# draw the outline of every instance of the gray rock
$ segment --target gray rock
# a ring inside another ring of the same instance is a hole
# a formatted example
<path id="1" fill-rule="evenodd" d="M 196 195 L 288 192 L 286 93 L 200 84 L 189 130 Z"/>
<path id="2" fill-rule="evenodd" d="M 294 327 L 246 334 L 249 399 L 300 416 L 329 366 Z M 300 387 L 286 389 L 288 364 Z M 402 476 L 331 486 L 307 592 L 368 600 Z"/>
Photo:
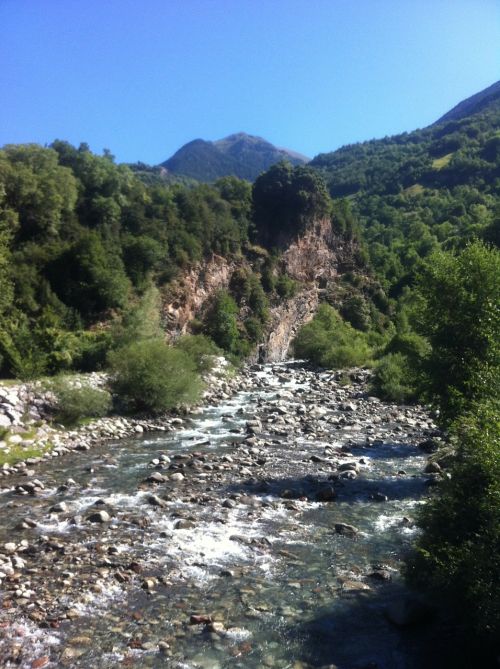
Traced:
<path id="1" fill-rule="evenodd" d="M 60 502 L 56 504 L 49 508 L 49 513 L 54 513 L 67 512 L 68 510 L 67 504 L 64 502 Z"/>
<path id="2" fill-rule="evenodd" d="M 110 516 L 105 510 L 101 510 L 96 512 L 95 512 L 88 516 L 87 519 L 89 522 L 96 523 L 102 523 L 109 522 L 110 520 Z"/>
<path id="3" fill-rule="evenodd" d="M 326 502 L 335 500 L 337 496 L 333 486 L 325 486 L 319 490 L 316 495 L 316 499 L 322 502 Z"/>
<path id="4" fill-rule="evenodd" d="M 343 523 L 335 523 L 335 533 L 340 534 L 344 536 L 350 537 L 354 537 L 358 534 L 359 530 L 354 526 L 349 524 Z"/>

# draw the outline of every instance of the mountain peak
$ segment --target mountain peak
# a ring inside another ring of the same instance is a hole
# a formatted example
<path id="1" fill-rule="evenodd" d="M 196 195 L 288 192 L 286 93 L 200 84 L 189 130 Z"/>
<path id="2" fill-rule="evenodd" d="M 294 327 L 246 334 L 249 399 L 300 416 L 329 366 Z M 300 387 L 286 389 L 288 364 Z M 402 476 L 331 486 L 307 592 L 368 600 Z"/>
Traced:
<path id="1" fill-rule="evenodd" d="M 266 170 L 272 165 L 282 160 L 287 160 L 294 165 L 304 164 L 310 160 L 301 154 L 285 149 L 276 147 L 265 139 L 242 132 L 238 132 L 213 142 L 200 139 L 193 140 L 184 145 L 170 158 L 162 163 L 161 166 L 176 174 L 187 176 L 202 181 L 212 181 L 218 178 L 231 175 L 252 181 L 262 172 Z"/>

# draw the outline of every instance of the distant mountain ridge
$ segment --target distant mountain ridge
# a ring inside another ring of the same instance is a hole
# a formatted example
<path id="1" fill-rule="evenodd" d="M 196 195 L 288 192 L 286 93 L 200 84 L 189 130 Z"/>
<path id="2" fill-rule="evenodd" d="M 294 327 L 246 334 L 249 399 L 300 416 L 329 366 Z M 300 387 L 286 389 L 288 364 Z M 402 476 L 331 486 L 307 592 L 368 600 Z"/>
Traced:
<path id="1" fill-rule="evenodd" d="M 160 165 L 172 173 L 205 182 L 213 181 L 221 177 L 230 175 L 253 181 L 262 172 L 266 170 L 272 165 L 283 160 L 287 160 L 294 165 L 300 165 L 308 162 L 309 158 L 293 151 L 276 147 L 265 139 L 240 132 L 212 142 L 201 139 L 196 139 L 184 145 L 170 158 Z"/>
<path id="2" fill-rule="evenodd" d="M 500 81 L 497 81 L 496 83 L 462 101 L 437 120 L 433 125 L 437 125 L 446 121 L 459 120 L 463 118 L 477 113 L 482 111 L 496 103 L 500 103 Z"/>

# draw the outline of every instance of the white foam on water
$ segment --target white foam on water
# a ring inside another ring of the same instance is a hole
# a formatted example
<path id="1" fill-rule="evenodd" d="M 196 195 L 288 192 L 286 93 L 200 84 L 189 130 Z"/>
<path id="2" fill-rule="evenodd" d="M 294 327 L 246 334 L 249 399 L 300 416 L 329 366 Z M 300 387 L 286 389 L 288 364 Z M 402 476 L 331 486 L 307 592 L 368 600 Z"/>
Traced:
<path id="1" fill-rule="evenodd" d="M 5 642 L 11 642 L 21 644 L 26 658 L 19 664 L 17 660 L 13 663 L 8 662 L 4 665 L 5 669 L 9 669 L 14 667 L 17 669 L 30 669 L 34 660 L 49 654 L 52 647 L 60 645 L 60 638 L 53 632 L 46 629 L 41 629 L 29 620 L 22 619 L 9 626 L 2 628 L 2 640 Z M 45 667 L 56 667 L 55 663 L 49 662 Z"/>

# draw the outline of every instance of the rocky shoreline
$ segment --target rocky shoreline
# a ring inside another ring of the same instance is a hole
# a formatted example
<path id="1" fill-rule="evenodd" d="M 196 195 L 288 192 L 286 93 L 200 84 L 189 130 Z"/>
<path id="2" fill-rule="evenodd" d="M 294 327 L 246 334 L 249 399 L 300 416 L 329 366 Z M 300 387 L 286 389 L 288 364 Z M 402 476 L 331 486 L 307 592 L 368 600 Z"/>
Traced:
<path id="1" fill-rule="evenodd" d="M 19 464 L 1 492 L 9 517 L 0 529 L 1 628 L 0 664 L 7 667 L 78 666 L 162 666 L 166 659 L 172 667 L 189 666 L 210 669 L 226 666 L 224 658 L 241 657 L 238 667 L 289 667 L 278 648 L 264 656 L 252 637 L 268 629 L 267 615 L 275 614 L 288 623 L 303 621 L 307 612 L 327 601 L 385 593 L 399 566 L 393 550 L 379 552 L 377 532 L 390 532 L 401 545 L 414 529 L 410 511 L 429 485 L 442 475 L 439 467 L 424 473 L 428 466 L 425 450 L 440 441 L 435 424 L 421 407 L 399 407 L 382 403 L 367 392 L 368 371 L 354 370 L 348 376 L 283 365 L 265 368 L 257 365 L 231 380 L 213 379 L 203 406 L 183 418 L 170 416 L 161 422 L 139 421 L 105 432 L 111 450 L 96 448 L 85 463 L 67 444 L 68 459 L 61 459 L 55 469 L 42 460 L 36 473 Z M 325 545 L 342 552 L 367 544 L 360 556 L 328 575 L 319 561 Z M 264 585 L 263 576 L 270 571 L 279 575 L 283 559 L 287 564 L 283 585 Z M 394 626 L 413 622 L 401 615 L 401 602 L 388 602 Z M 310 658 L 312 651 L 301 651 L 293 667 L 320 666 Z M 92 436 L 72 435 L 76 451 L 92 447 Z M 148 429 L 161 432 L 143 443 L 140 434 Z M 132 432 L 137 439 L 116 440 Z M 317 558 L 321 579 L 312 568 Z M 207 405 L 222 406 L 215 415 Z M 207 578 L 213 592 L 204 591 Z"/>
<path id="2" fill-rule="evenodd" d="M 106 441 L 125 438 L 149 432 L 167 432 L 182 424 L 182 416 L 195 407 L 186 407 L 158 416 L 131 417 L 123 415 L 112 415 L 97 419 L 73 429 L 68 429 L 61 425 L 55 425 L 53 419 L 53 407 L 54 399 L 50 391 L 45 390 L 42 384 L 34 382 L 0 387 L 0 427 L 9 433 L 0 442 L 0 455 L 8 456 L 14 446 L 21 459 L 11 464 L 6 462 L 0 466 L 0 478 L 18 474 L 30 475 L 32 468 L 43 462 L 74 451 L 86 451 Z M 229 365 L 224 358 L 217 358 L 213 370 L 204 376 L 205 389 L 199 404 L 221 401 L 237 392 L 239 385 L 238 376 L 228 376 Z M 92 373 L 75 379 L 75 383 L 83 383 L 95 388 L 105 388 L 108 377 L 103 373 Z M 23 459 L 23 451 L 34 453 Z"/>

